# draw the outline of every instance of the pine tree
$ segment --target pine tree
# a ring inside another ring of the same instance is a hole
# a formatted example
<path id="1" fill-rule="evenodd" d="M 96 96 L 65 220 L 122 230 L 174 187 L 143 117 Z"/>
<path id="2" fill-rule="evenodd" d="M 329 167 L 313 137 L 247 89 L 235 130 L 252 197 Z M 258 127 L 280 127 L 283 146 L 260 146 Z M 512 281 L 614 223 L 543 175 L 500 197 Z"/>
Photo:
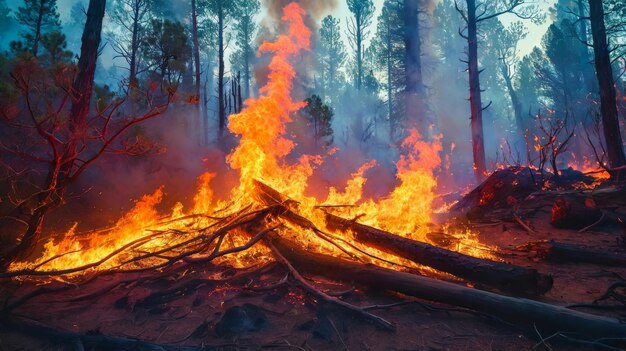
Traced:
<path id="1" fill-rule="evenodd" d="M 384 2 L 381 13 L 378 18 L 377 31 L 375 37 L 372 42 L 373 55 L 376 59 L 375 63 L 378 70 L 385 79 L 382 85 L 386 92 L 387 117 L 390 125 L 390 137 L 394 140 L 404 110 L 403 105 L 402 92 L 405 86 L 404 38 L 403 33 L 404 26 L 402 12 L 402 7 L 399 3 L 388 0 Z"/>
<path id="2" fill-rule="evenodd" d="M 333 143 L 333 139 L 332 118 L 334 115 L 333 109 L 322 102 L 321 98 L 317 95 L 313 95 L 306 99 L 307 106 L 303 110 L 303 114 L 312 127 L 313 135 L 316 145 L 326 147 Z"/>
<path id="3" fill-rule="evenodd" d="M 217 37 L 216 39 L 218 55 L 218 84 L 217 88 L 218 98 L 218 137 L 223 136 L 226 126 L 226 111 L 225 100 L 226 102 L 225 91 L 226 87 L 225 80 L 225 62 L 224 58 L 226 46 L 225 43 L 225 34 L 229 24 L 237 7 L 237 2 L 233 0 L 207 0 L 208 11 L 212 21 L 218 24 L 215 33 Z"/>
<path id="4" fill-rule="evenodd" d="M 355 71 L 355 86 L 357 90 L 361 90 L 364 73 L 363 62 L 364 42 L 369 35 L 369 26 L 371 26 L 373 14 L 375 9 L 372 0 L 347 0 L 347 4 L 352 16 L 348 24 L 348 34 L 354 51 Z"/>
<path id="5" fill-rule="evenodd" d="M 337 97 L 339 88 L 338 76 L 346 58 L 346 54 L 340 31 L 340 20 L 330 15 L 322 19 L 322 25 L 320 29 L 320 67 L 322 79 L 323 93 L 321 97 L 326 100 L 330 99 L 331 101 Z"/>
<path id="6" fill-rule="evenodd" d="M 230 61 L 233 70 L 242 73 L 243 83 L 243 99 L 250 97 L 251 91 L 252 66 L 254 62 L 256 48 L 253 40 L 257 30 L 257 25 L 254 18 L 260 11 L 260 4 L 258 0 L 240 0 L 235 10 L 235 17 L 237 21 L 235 29 L 235 36 L 236 44 L 238 49 L 231 55 Z"/>
<path id="7" fill-rule="evenodd" d="M 143 57 L 147 60 L 148 66 L 155 67 L 154 73 L 171 89 L 176 89 L 179 84 L 187 68 L 187 64 L 191 56 L 191 49 L 185 28 L 180 22 L 174 22 L 170 20 L 163 20 L 153 19 L 147 32 L 145 40 L 142 46 Z"/>
<path id="8" fill-rule="evenodd" d="M 153 0 L 114 0 L 110 16 L 113 22 L 119 30 L 112 31 L 108 34 L 113 38 L 113 47 L 117 54 L 125 60 L 128 66 L 129 71 L 127 83 L 131 88 L 137 86 L 137 76 L 141 72 L 140 47 L 145 38 L 147 28 L 149 25 L 149 12 L 152 8 Z M 129 92 L 133 89 L 128 89 Z"/>
<path id="9" fill-rule="evenodd" d="M 59 15 L 57 8 L 56 0 L 24 0 L 24 6 L 17 8 L 16 18 L 19 23 L 25 27 L 26 31 L 22 35 L 35 58 L 38 54 L 38 50 L 42 35 L 50 31 L 59 29 L 60 23 Z"/>

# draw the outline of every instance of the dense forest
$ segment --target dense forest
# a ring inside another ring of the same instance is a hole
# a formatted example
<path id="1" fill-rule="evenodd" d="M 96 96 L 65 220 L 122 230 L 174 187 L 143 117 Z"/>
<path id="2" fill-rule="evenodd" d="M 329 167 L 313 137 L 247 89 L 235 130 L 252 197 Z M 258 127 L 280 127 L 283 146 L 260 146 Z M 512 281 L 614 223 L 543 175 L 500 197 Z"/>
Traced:
<path id="1" fill-rule="evenodd" d="M 436 215 L 468 221 L 489 218 L 489 225 L 509 222 L 529 233 L 536 233 L 529 221 L 541 209 L 524 208 L 528 196 L 550 202 L 552 226 L 586 231 L 600 223 L 623 225 L 622 200 L 581 198 L 582 191 L 599 188 L 623 191 L 626 171 L 626 2 L 622 0 L 320 0 L 175 0 L 0 0 L 0 279 L 49 274 L 39 270 L 93 249 L 99 228 L 113 227 L 145 234 L 173 208 L 171 218 L 203 218 L 141 237 L 118 233 L 110 252 L 86 254 L 72 263 L 55 265 L 56 275 L 102 269 L 112 270 L 149 260 L 152 269 L 207 261 L 248 248 L 265 237 L 254 235 L 247 244 L 225 238 L 232 228 L 264 234 L 299 226 L 328 242 L 337 242 L 330 233 L 348 232 L 385 253 L 384 240 L 403 246 L 392 253 L 408 260 L 406 244 L 388 238 L 395 235 L 437 246 L 469 240 L 467 234 L 462 238 L 433 240 L 433 232 L 454 236 L 448 229 L 432 230 Z M 444 266 L 435 268 L 480 285 L 516 277 L 475 275 Z M 149 248 L 153 236 L 188 233 L 192 227 L 200 235 L 181 243 L 179 237 Z M 292 244 L 276 243 L 264 247 L 286 266 L 288 276 L 302 280 L 279 251 Z M 532 292 L 542 294 L 552 287 L 542 276 L 534 276 Z M 375 257 L 350 244 L 334 254 Z M 196 248 L 214 225 L 219 240 Z M 320 224 L 312 209 L 323 209 L 326 222 Z M 411 268 L 393 258 L 386 258 L 399 270 Z M 245 217 L 263 213 L 262 225 Z M 269 217 L 292 223 L 270 225 Z M 230 248 L 219 252 L 223 240 Z M 443 254 L 427 249 L 424 255 Z M 106 266 L 113 259 L 120 266 Z"/>

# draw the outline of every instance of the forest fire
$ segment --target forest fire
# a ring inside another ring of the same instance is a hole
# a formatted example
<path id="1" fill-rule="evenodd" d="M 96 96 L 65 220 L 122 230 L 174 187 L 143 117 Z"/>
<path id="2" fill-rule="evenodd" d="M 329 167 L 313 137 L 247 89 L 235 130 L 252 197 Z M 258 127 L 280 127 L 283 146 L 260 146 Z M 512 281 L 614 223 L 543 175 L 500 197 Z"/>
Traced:
<path id="1" fill-rule="evenodd" d="M 620 123 L 617 112 L 604 107 L 613 100 L 607 90 L 600 63 L 596 68 L 602 109 L 592 119 L 569 118 L 570 111 L 545 104 L 583 104 L 569 95 L 545 98 L 547 82 L 531 94 L 520 87 L 533 79 L 556 80 L 536 62 L 517 63 L 517 43 L 527 36 L 523 24 L 483 24 L 507 13 L 539 23 L 545 19 L 525 1 L 484 3 L 383 1 L 375 38 L 368 38 L 367 55 L 363 41 L 376 8 L 371 0 L 346 0 L 347 10 L 354 15 L 346 25 L 355 53 L 353 83 L 334 66 L 347 56 L 336 44 L 341 42 L 340 21 L 334 17 L 316 18 L 323 11 L 337 10 L 335 2 L 293 1 L 190 2 L 190 11 L 158 14 L 186 20 L 145 19 L 167 5 L 131 0 L 116 2 L 110 20 L 121 21 L 129 14 L 147 33 L 131 32 L 129 45 L 115 47 L 128 62 L 129 74 L 118 94 L 94 84 L 107 3 L 103 0 L 90 0 L 78 63 L 62 60 L 65 37 L 60 33 L 10 44 L 15 56 L 0 74 L 14 81 L 0 82 L 0 121 L 22 133 L 0 141 L 0 215 L 0 245 L 13 240 L 13 247 L 0 247 L 0 341 L 38 349 L 67 343 L 80 349 L 158 350 L 319 349 L 472 349 L 553 349 L 569 347 L 619 349 L 626 345 L 623 309 L 626 304 L 626 192 L 621 135 L 610 127 Z M 446 104 L 453 79 L 444 82 L 446 94 L 427 91 L 441 82 L 420 66 L 436 52 L 418 30 L 428 16 L 450 16 L 449 11 L 459 17 L 460 37 L 466 42 L 471 148 L 445 123 L 457 110 Z M 479 48 L 483 35 L 493 36 L 500 88 L 509 90 L 511 109 L 506 132 L 482 121 L 488 117 L 481 99 Z M 225 62 L 229 22 L 241 26 L 229 67 Z M 523 116 L 520 95 L 544 103 L 536 115 Z M 129 210 L 120 204 L 120 189 L 142 195 Z M 598 20 L 598 5 L 590 0 L 579 12 Z M 210 91 L 214 70 L 218 75 L 216 100 L 212 103 Z M 594 53 L 603 44 L 593 21 Z M 101 157 L 105 166 L 90 173 L 86 169 Z M 130 156 L 139 157 L 137 174 L 130 172 Z M 40 11 L 57 18 L 55 2 Z M 535 50 L 527 60 L 552 59 Z M 209 124 L 215 122 L 216 140 L 209 140 Z M 94 195 L 85 171 L 102 192 Z M 495 160 L 485 154 L 495 139 Z M 460 344 L 457 335 L 469 335 L 472 343 Z M 215 31 L 215 37 L 203 43 L 204 31 Z M 581 72 L 580 80 L 593 78 L 593 72 Z M 71 70 L 74 81 L 58 79 Z M 348 111 L 336 116 L 332 104 Z M 22 7 L 16 19 L 27 22 Z M 612 62 L 598 53 L 596 62 Z M 267 18 L 258 21 L 261 5 Z M 586 99 L 596 98 L 584 87 Z M 256 31 L 258 46 L 250 45 Z"/>
<path id="2" fill-rule="evenodd" d="M 286 126 L 291 120 L 290 115 L 303 107 L 303 103 L 291 100 L 291 92 L 296 73 L 290 63 L 300 52 L 308 50 L 311 33 L 302 20 L 303 11 L 295 2 L 285 7 L 283 20 L 289 24 L 288 32 L 273 42 L 265 42 L 260 46 L 259 53 L 271 53 L 269 80 L 258 99 L 249 99 L 241 113 L 231 116 L 229 127 L 232 132 L 240 137 L 239 144 L 228 157 L 229 165 L 240 172 L 239 185 L 233 190 L 229 200 L 217 201 L 212 198 L 211 181 L 214 175 L 206 172 L 198 180 L 198 189 L 192 210 L 184 210 L 179 203 L 169 217 L 158 213 L 154 207 L 162 201 L 163 189 L 157 189 L 153 194 L 145 196 L 110 229 L 100 233 L 76 234 L 73 228 L 59 241 L 52 239 L 45 245 L 43 255 L 33 262 L 14 262 L 9 270 L 17 273 L 21 271 L 48 272 L 72 272 L 83 274 L 89 270 L 128 269 L 172 263 L 170 259 L 158 258 L 165 252 L 183 254 L 191 259 L 205 255 L 210 250 L 229 250 L 245 244 L 249 238 L 236 230 L 232 233 L 224 233 L 217 243 L 208 243 L 204 249 L 195 250 L 208 228 L 224 228 L 232 218 L 263 209 L 270 204 L 258 200 L 259 184 L 263 184 L 296 202 L 298 215 L 307 218 L 315 226 L 310 228 L 298 228 L 285 223 L 287 230 L 273 229 L 279 233 L 298 232 L 298 241 L 308 248 L 316 251 L 339 255 L 338 244 L 329 244 L 329 238 L 324 238 L 314 231 L 319 230 L 336 235 L 350 246 L 356 245 L 350 231 L 333 231 L 328 229 L 324 208 L 343 218 L 358 218 L 358 222 L 414 240 L 427 241 L 437 182 L 433 171 L 440 166 L 441 143 L 438 138 L 430 142 L 423 141 L 416 129 L 412 130 L 401 145 L 405 152 L 396 164 L 399 185 L 387 196 L 379 200 L 362 200 L 362 187 L 367 180 L 362 173 L 375 166 L 375 161 L 366 162 L 348 181 L 344 191 L 331 189 L 328 198 L 321 200 L 303 195 L 302 189 L 306 188 L 308 180 L 317 164 L 323 162 L 322 156 L 301 155 L 297 164 L 288 164 L 284 158 L 291 153 L 295 142 L 286 136 Z M 222 260 L 237 267 L 249 266 L 269 259 L 271 255 L 267 249 L 257 245 Z M 456 250 L 484 257 L 494 257 L 468 232 L 454 235 L 458 241 Z M 379 251 L 367 255 L 378 258 L 379 262 L 411 265 L 410 261 Z M 196 254 L 185 252 L 191 247 Z M 368 249 L 361 245 L 359 251 Z"/>

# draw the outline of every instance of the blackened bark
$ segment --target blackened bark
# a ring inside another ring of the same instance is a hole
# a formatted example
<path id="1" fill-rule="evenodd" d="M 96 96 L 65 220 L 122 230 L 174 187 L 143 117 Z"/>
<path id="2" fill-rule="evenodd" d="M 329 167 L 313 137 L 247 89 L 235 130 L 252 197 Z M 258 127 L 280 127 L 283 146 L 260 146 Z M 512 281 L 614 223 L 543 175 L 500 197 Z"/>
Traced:
<path id="1" fill-rule="evenodd" d="M 597 79 L 599 84 L 599 88 L 601 104 L 602 121 L 607 154 L 610 167 L 615 168 L 625 165 L 626 163 L 619 123 L 615 90 L 605 26 L 604 19 L 604 11 L 602 1 L 594 0 L 589 0 L 590 16 Z"/>
<path id="2" fill-rule="evenodd" d="M 472 139 L 473 161 L 474 172 L 477 179 L 482 180 L 486 174 L 486 166 L 484 142 L 482 113 L 483 109 L 482 105 L 478 63 L 477 27 L 476 4 L 476 0 L 466 0 L 467 6 L 467 21 L 468 33 L 467 37 L 468 45 L 468 66 L 470 93 L 471 123 Z"/>

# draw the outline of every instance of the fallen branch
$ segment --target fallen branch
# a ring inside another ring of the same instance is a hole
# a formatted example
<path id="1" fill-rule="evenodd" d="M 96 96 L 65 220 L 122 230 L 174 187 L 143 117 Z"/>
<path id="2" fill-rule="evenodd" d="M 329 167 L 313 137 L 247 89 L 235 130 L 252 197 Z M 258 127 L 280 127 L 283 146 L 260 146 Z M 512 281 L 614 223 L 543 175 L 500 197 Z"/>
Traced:
<path id="1" fill-rule="evenodd" d="M 348 303 L 338 298 L 329 295 L 316 288 L 312 285 L 303 277 L 300 274 L 293 266 L 288 259 L 284 257 L 278 249 L 270 242 L 268 244 L 277 260 L 281 262 L 289 271 L 292 276 L 296 279 L 301 286 L 310 293 L 318 297 L 327 302 L 335 304 L 352 312 L 360 315 L 382 327 L 388 330 L 395 330 L 395 326 L 389 322 L 382 318 L 374 315 L 361 308 Z"/>
<path id="2" fill-rule="evenodd" d="M 514 214 L 514 220 L 524 229 L 529 233 L 534 233 L 534 230 L 527 225 L 517 214 Z"/>

